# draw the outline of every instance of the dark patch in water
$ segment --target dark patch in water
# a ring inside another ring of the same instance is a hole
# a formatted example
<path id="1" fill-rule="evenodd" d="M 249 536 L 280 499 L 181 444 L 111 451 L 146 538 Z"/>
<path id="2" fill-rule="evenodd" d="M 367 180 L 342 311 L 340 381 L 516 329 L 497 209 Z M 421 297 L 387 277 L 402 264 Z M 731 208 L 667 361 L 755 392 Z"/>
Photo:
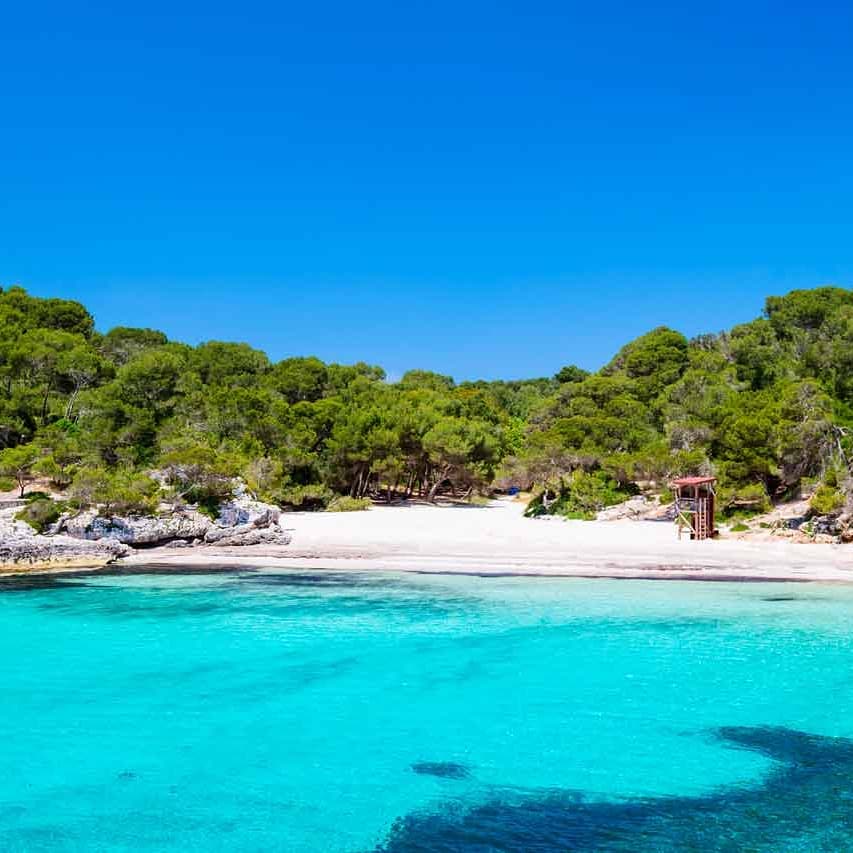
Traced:
<path id="1" fill-rule="evenodd" d="M 724 727 L 713 735 L 729 747 L 755 751 L 780 763 L 753 787 L 728 787 L 704 796 L 644 798 L 613 802 L 592 802 L 571 791 L 526 796 L 519 802 L 491 801 L 467 810 L 450 805 L 439 813 L 414 813 L 397 819 L 380 851 L 387 853 L 410 853 L 432 851 L 572 851 L 619 851 L 635 853 L 670 851 L 770 851 L 799 843 L 799 850 L 853 851 L 853 741 L 814 735 L 780 727 Z"/>
<path id="2" fill-rule="evenodd" d="M 44 575 L 32 574 L 34 575 L 25 575 L 0 577 L 0 593 L 11 592 L 25 592 L 47 590 L 67 589 L 85 585 L 78 582 L 71 583 L 67 581 L 75 575 L 66 574 L 63 579 L 53 575 L 42 574 Z"/>
<path id="3" fill-rule="evenodd" d="M 239 576 L 240 582 L 247 582 L 253 586 L 288 587 L 332 587 L 355 588 L 375 588 L 398 587 L 401 582 L 385 578 L 369 577 L 354 573 L 344 573 L 324 571 L 317 572 L 251 573 Z"/>
<path id="4" fill-rule="evenodd" d="M 417 774 L 434 776 L 439 778 L 454 779 L 458 780 L 470 777 L 470 771 L 465 765 L 453 762 L 420 762 L 411 765 L 411 769 Z"/>
<path id="5" fill-rule="evenodd" d="M 794 596 L 788 596 L 778 595 L 776 596 L 770 596 L 762 598 L 763 601 L 768 602 L 786 602 L 800 600 Z"/>
<path id="6" fill-rule="evenodd" d="M 247 571 L 246 567 L 241 567 L 226 563 L 220 564 L 206 564 L 202 566 L 188 565 L 175 565 L 167 563 L 127 564 L 120 563 L 98 571 L 96 574 L 101 577 L 142 576 L 148 575 L 187 576 L 232 574 L 237 575 Z"/>
<path id="7" fill-rule="evenodd" d="M 345 672 L 352 670 L 359 663 L 359 658 L 355 656 L 348 656 L 322 662 L 312 662 L 308 664 L 288 664 L 276 673 L 270 673 L 274 678 L 279 689 L 300 689 L 316 683 L 335 679 Z M 262 688 L 268 689 L 269 678 L 265 676 Z"/>
<path id="8" fill-rule="evenodd" d="M 136 780 L 137 776 L 136 772 L 127 770 L 119 773 L 117 777 L 120 781 L 131 781 Z"/>

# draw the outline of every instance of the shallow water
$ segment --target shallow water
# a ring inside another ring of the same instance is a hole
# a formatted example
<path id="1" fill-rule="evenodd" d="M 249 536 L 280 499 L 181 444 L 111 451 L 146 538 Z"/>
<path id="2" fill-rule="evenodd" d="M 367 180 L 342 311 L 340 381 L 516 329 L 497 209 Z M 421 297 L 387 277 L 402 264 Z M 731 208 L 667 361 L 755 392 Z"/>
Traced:
<path id="1" fill-rule="evenodd" d="M 229 574 L 104 576 L 0 585 L 0 850 L 424 850 L 853 850 L 853 651 L 853 589 L 829 586 L 236 571 Z"/>

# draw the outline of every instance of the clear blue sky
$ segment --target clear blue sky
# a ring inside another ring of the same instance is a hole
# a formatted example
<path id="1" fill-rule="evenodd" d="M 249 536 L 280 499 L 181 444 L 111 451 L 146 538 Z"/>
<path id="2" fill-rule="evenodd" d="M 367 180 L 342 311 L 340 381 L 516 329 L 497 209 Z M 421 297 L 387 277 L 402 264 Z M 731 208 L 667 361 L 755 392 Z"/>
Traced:
<path id="1" fill-rule="evenodd" d="M 625 340 L 663 322 L 692 335 L 757 316 L 765 294 L 853 280 L 853 8 L 850 3 L 418 2 L 371 3 L 149 2 L 132 5 L 82 2 L 7 4 L 0 34 L 0 282 L 22 284 L 36 294 L 81 298 L 96 314 L 99 326 L 150 324 L 182 340 L 243 339 L 277 357 L 312 353 L 329 360 L 379 362 L 394 376 L 411 367 L 430 367 L 462 378 L 543 375 L 570 361 L 596 368 Z"/>

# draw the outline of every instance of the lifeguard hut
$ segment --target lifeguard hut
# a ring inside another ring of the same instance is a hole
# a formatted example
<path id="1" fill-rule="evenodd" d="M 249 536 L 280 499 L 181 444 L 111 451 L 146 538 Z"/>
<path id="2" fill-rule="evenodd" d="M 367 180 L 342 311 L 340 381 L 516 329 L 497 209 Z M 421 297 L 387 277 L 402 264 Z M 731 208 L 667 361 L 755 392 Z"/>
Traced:
<path id="1" fill-rule="evenodd" d="M 716 535 L 715 522 L 715 491 L 716 477 L 682 477 L 671 482 L 671 487 L 675 496 L 676 519 L 680 539 L 683 526 L 690 530 L 690 538 L 696 540 L 711 538 Z"/>

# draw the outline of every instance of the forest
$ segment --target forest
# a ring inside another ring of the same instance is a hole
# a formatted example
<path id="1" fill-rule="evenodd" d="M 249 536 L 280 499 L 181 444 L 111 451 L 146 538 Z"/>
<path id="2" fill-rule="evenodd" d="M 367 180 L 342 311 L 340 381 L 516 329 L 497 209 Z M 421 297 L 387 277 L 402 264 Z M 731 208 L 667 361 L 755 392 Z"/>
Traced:
<path id="1" fill-rule="evenodd" d="M 513 487 L 534 492 L 531 512 L 556 512 L 581 519 L 640 490 L 664 491 L 672 476 L 712 472 L 718 479 L 724 512 L 757 512 L 808 487 L 821 512 L 840 510 L 850 492 L 853 457 L 853 291 L 831 286 L 768 297 L 762 317 L 727 330 L 690 339 L 670 328 L 658 327 L 626 344 L 594 374 L 568 364 L 551 377 L 512 381 L 461 382 L 427 370 L 412 370 L 393 383 L 377 365 L 325 363 L 314 357 L 294 357 L 275 362 L 249 344 L 213 341 L 190 347 L 152 329 L 117 327 L 102 334 L 85 306 L 71 300 L 37 298 L 16 286 L 0 290 L 0 469 L 4 489 L 23 493 L 38 478 L 77 506 L 101 505 L 113 513 L 154 512 L 163 497 L 213 510 L 239 476 L 258 497 L 290 509 L 347 508 L 414 497 L 432 500 L 443 493 L 467 498 Z"/>

